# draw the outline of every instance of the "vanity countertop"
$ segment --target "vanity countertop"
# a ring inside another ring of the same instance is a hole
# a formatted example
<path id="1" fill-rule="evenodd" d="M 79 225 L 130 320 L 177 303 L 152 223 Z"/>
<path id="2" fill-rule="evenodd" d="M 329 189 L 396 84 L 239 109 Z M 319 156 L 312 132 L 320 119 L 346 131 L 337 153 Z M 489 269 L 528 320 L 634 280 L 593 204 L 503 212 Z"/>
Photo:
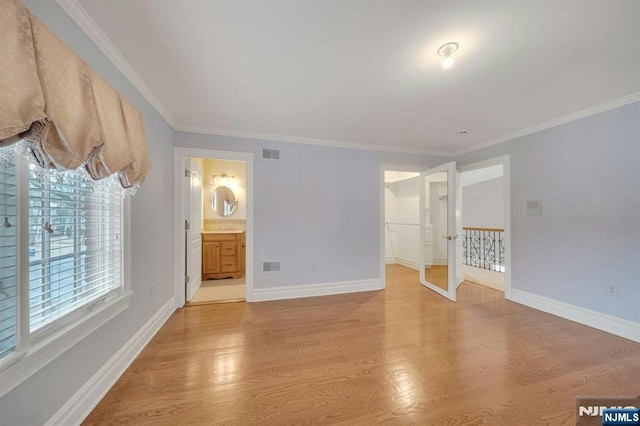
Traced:
<path id="1" fill-rule="evenodd" d="M 243 233 L 246 231 L 242 230 L 210 230 L 204 231 L 200 232 L 204 235 L 217 234 L 236 234 Z"/>

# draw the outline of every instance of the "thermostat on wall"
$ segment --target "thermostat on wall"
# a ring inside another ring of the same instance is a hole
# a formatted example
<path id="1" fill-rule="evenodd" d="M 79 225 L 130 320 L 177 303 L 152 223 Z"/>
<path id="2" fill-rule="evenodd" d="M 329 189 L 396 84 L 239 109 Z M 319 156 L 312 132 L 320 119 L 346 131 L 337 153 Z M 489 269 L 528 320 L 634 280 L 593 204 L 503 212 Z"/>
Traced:
<path id="1" fill-rule="evenodd" d="M 530 200 L 528 201 L 527 202 L 527 216 L 541 216 L 541 200 Z"/>

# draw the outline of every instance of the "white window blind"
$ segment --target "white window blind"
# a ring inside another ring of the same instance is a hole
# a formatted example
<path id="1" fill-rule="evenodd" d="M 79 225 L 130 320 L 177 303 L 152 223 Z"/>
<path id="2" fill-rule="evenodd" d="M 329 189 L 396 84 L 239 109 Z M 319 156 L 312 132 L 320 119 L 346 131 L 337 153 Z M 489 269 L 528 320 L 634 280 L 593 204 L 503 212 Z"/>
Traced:
<path id="1" fill-rule="evenodd" d="M 126 308 L 132 295 L 125 279 L 127 240 L 125 222 L 129 213 L 128 202 L 124 197 L 129 191 L 123 191 L 115 175 L 100 181 L 93 180 L 84 169 L 60 173 L 42 169 L 21 152 L 7 151 L 0 147 L 0 384 L 0 397 Z"/>
<path id="2" fill-rule="evenodd" d="M 17 274 L 17 255 L 16 244 L 17 240 L 16 229 L 16 205 L 15 166 L 13 161 L 3 159 L 0 163 L 0 359 L 14 352 L 16 344 L 17 288 L 16 278 Z"/>
<path id="3" fill-rule="evenodd" d="M 29 165 L 29 326 L 31 333 L 41 333 L 68 319 L 105 299 L 108 294 L 121 288 L 123 280 L 122 261 L 122 197 L 119 188 L 103 185 L 96 185 L 88 181 L 78 172 L 65 173 L 63 178 L 53 175 L 46 176 L 34 164 Z"/>

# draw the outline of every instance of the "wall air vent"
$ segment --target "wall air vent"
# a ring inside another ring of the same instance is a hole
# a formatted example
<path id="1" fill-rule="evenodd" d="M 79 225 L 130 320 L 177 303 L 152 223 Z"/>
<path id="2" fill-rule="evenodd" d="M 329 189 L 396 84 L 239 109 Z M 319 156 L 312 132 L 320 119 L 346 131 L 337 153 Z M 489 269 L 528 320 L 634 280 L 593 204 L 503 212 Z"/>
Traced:
<path id="1" fill-rule="evenodd" d="M 271 261 L 269 262 L 263 262 L 263 272 L 280 272 L 281 268 L 281 265 L 279 261 Z"/>
<path id="2" fill-rule="evenodd" d="M 263 155 L 262 155 L 264 159 L 270 159 L 279 160 L 280 158 L 280 151 L 275 149 L 266 149 L 266 148 L 262 150 Z"/>

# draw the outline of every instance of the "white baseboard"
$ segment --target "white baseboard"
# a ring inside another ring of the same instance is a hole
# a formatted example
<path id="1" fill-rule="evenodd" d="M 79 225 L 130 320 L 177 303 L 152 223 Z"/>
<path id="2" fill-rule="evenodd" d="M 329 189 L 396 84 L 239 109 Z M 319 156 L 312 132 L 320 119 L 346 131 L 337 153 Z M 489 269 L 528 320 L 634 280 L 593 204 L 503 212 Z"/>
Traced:
<path id="1" fill-rule="evenodd" d="M 464 280 L 476 283 L 500 291 L 505 291 L 505 274 L 503 273 L 467 265 L 463 265 L 462 271 Z"/>
<path id="2" fill-rule="evenodd" d="M 197 280 L 192 280 L 192 281 L 188 283 L 187 287 L 188 293 L 188 301 L 190 301 L 195 295 L 200 288 L 202 283 L 201 279 Z"/>
<path id="3" fill-rule="evenodd" d="M 447 266 L 448 264 L 448 260 L 446 259 L 433 259 L 433 265 L 443 266 Z"/>
<path id="4" fill-rule="evenodd" d="M 420 268 L 419 264 L 416 262 L 408 259 L 400 258 L 396 257 L 398 258 L 395 259 L 396 263 L 401 265 L 412 269 L 419 270 Z"/>
<path id="5" fill-rule="evenodd" d="M 284 286 L 261 289 L 254 289 L 254 302 L 288 299 L 333 295 L 358 292 L 381 290 L 384 288 L 380 278 L 375 279 L 346 281 L 342 282 L 320 283 L 304 285 L 288 286 Z"/>
<path id="6" fill-rule="evenodd" d="M 386 257 L 385 260 L 385 264 L 395 264 L 396 262 L 396 258 L 394 257 Z"/>
<path id="7" fill-rule="evenodd" d="M 135 359 L 175 310 L 175 302 L 172 298 L 104 365 L 46 422 L 45 426 L 80 425 Z"/>
<path id="8" fill-rule="evenodd" d="M 511 294 L 511 300 L 526 306 L 561 317 L 572 321 L 598 329 L 633 341 L 640 342 L 640 323 L 635 322 L 623 319 L 588 309 L 516 289 L 512 289 Z"/>

